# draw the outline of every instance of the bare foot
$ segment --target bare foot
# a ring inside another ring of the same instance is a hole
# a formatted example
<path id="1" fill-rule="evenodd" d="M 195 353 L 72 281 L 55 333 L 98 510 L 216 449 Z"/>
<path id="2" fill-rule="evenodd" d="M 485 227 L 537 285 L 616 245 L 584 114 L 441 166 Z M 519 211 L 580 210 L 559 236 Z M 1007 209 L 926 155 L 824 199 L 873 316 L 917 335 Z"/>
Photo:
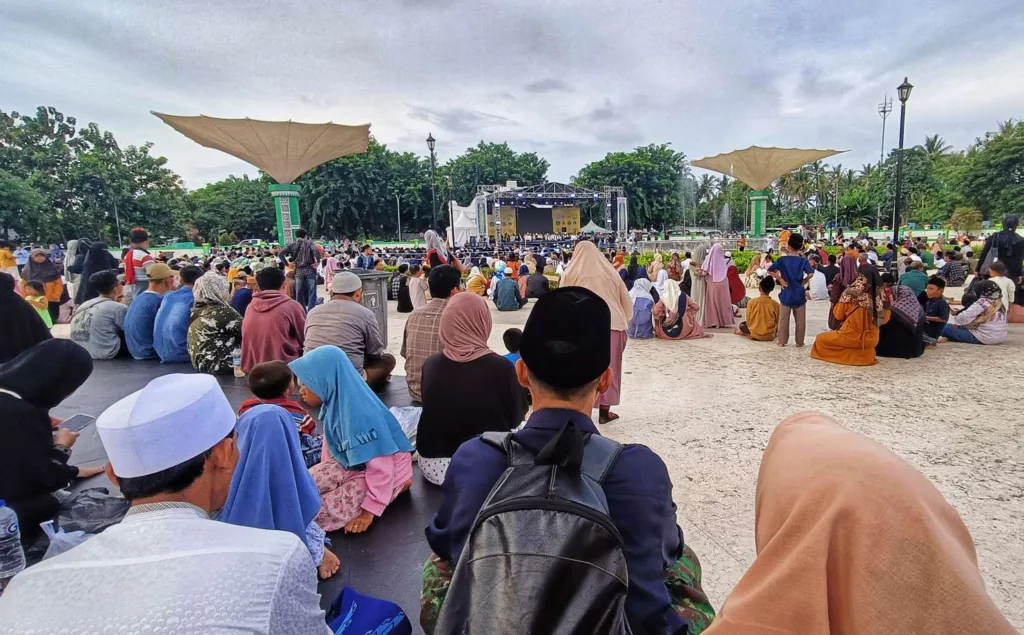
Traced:
<path id="1" fill-rule="evenodd" d="M 780 347 L 784 347 L 787 345 L 782 343 L 776 342 L 777 346 Z"/>
<path id="2" fill-rule="evenodd" d="M 603 411 L 599 411 L 599 424 L 606 424 L 611 422 L 620 418 L 617 414 L 611 412 L 610 410 L 606 411 L 601 410 Z"/>
<path id="3" fill-rule="evenodd" d="M 940 337 L 935 341 L 938 343 L 946 343 L 949 341 L 948 338 L 944 337 Z"/>
<path id="4" fill-rule="evenodd" d="M 745 335 L 739 328 L 737 328 L 733 330 L 734 334 L 742 336 L 746 336 Z"/>
<path id="5" fill-rule="evenodd" d="M 413 482 L 412 479 L 410 479 L 402 485 L 399 491 L 396 496 L 406 493 L 410 490 Z"/>
<path id="6" fill-rule="evenodd" d="M 335 554 L 325 547 L 323 557 L 321 563 L 318 568 L 318 572 L 321 579 L 329 579 L 340 569 L 340 560 Z"/>
<path id="7" fill-rule="evenodd" d="M 799 343 L 797 344 L 794 345 L 798 348 L 801 348 L 805 346 L 805 344 L 801 343 Z"/>
<path id="8" fill-rule="evenodd" d="M 371 513 L 365 510 L 362 510 L 359 515 L 354 518 L 344 527 L 344 531 L 349 534 L 362 533 L 366 531 L 373 521 L 374 517 Z"/>

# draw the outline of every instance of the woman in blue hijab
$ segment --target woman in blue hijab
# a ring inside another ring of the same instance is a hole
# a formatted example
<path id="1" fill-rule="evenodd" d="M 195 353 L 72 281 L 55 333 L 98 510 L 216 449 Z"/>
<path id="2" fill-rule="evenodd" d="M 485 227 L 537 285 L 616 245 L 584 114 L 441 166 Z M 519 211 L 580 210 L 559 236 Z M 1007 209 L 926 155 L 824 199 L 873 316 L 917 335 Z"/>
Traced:
<path id="1" fill-rule="evenodd" d="M 372 391 L 341 349 L 334 346 L 322 346 L 289 363 L 300 384 L 300 396 L 310 407 L 320 406 L 320 422 L 324 430 L 323 461 L 310 470 L 320 494 L 321 507 L 316 522 L 328 532 L 344 528 L 347 533 L 362 533 L 398 495 L 408 490 L 412 483 L 412 453 L 414 449 L 393 415 Z"/>
<path id="2" fill-rule="evenodd" d="M 302 539 L 318 567 L 321 578 L 327 579 L 339 570 L 340 560 L 325 547 L 325 531 L 314 520 L 320 508 L 320 496 L 314 481 L 306 469 L 293 417 L 281 407 L 267 404 L 254 407 L 241 416 L 236 424 L 237 440 L 240 456 L 232 480 L 229 496 L 217 519 L 232 524 L 264 529 L 286 531 Z"/>

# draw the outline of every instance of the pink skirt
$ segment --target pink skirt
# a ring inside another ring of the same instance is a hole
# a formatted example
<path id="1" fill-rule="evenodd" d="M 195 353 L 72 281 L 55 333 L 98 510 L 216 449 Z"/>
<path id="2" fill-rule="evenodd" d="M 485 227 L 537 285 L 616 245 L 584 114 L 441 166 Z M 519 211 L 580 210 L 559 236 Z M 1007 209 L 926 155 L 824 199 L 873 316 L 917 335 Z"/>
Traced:
<path id="1" fill-rule="evenodd" d="M 597 406 L 602 407 L 614 406 L 620 403 L 623 355 L 628 339 L 626 331 L 611 330 L 611 360 L 610 367 L 613 373 L 613 379 L 611 384 L 605 392 L 599 394 L 597 398 Z"/>
<path id="2" fill-rule="evenodd" d="M 730 299 L 730 293 L 727 278 L 719 282 L 707 281 L 705 298 L 703 327 L 708 328 L 733 327 L 735 323 L 734 313 Z"/>

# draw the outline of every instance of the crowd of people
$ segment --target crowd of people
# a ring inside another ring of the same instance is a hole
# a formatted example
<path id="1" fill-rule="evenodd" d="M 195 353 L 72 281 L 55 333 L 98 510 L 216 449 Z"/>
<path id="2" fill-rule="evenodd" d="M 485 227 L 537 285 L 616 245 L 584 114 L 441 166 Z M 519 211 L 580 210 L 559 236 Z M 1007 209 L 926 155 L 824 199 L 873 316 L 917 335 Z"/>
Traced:
<path id="1" fill-rule="evenodd" d="M 253 633 L 410 632 L 409 618 L 390 601 L 359 597 L 366 624 L 323 612 L 316 582 L 341 570 L 327 533 L 366 533 L 414 483 L 415 464 L 431 487 L 441 487 L 441 503 L 424 532 L 431 551 L 423 566 L 420 623 L 426 633 L 605 632 L 664 633 L 834 632 L 1015 632 L 985 593 L 969 533 L 958 515 L 926 477 L 881 446 L 819 413 L 798 413 L 778 425 L 764 453 L 757 483 L 756 558 L 717 614 L 702 589 L 702 565 L 677 522 L 668 468 L 657 454 L 643 444 L 617 444 L 599 434 L 621 401 L 624 351 L 630 338 L 695 339 L 721 327 L 756 341 L 787 343 L 793 320 L 797 347 L 805 344 L 807 301 L 829 301 L 836 328 L 814 338 L 813 358 L 860 366 L 888 353 L 912 358 L 918 343 L 953 341 L 992 344 L 1005 340 L 1008 309 L 1024 302 L 1019 284 L 1024 243 L 1015 233 L 990 237 L 958 312 L 942 296 L 957 267 L 928 276 L 913 258 L 897 280 L 870 243 L 852 242 L 838 260 L 807 246 L 799 232 L 745 273 L 760 293 L 751 299 L 729 252 L 716 243 L 640 265 L 639 257 L 581 241 L 571 251 L 517 248 L 498 258 L 451 250 L 431 231 L 418 262 L 400 261 L 387 292 L 408 313 L 401 346 L 409 397 L 422 410 L 413 436 L 378 396 L 396 366 L 372 311 L 361 304 L 363 283 L 356 271 L 377 269 L 382 255 L 369 246 L 356 253 L 323 251 L 304 234 L 277 251 L 167 263 L 150 256 L 144 231 L 134 230 L 121 275 L 92 243 L 79 264 L 70 340 L 50 340 L 31 276 L 16 290 L 13 275 L 0 273 L 0 307 L 9 327 L 0 339 L 0 407 L 12 417 L 0 430 L 0 496 L 20 515 L 25 539 L 62 506 L 57 491 L 102 469 L 130 504 L 125 519 L 70 550 L 15 575 L 0 599 L 0 633 L 103 631 L 111 625 L 152 632 L 205 633 L 227 628 Z M 119 357 L 191 363 L 198 374 L 166 374 L 107 408 L 95 423 L 109 462 L 103 469 L 68 466 L 75 436 L 48 413 L 85 382 L 99 361 Z M 488 348 L 494 310 L 519 310 L 535 297 L 525 328 L 504 331 L 505 356 Z M 234 412 L 213 374 L 245 375 L 252 397 Z M 878 576 L 854 561 L 868 547 L 898 575 Z M 42 611 L 58 587 L 72 588 L 52 610 Z M 32 262 L 49 275 L 47 252 Z M 329 297 L 316 297 L 321 276 Z"/>

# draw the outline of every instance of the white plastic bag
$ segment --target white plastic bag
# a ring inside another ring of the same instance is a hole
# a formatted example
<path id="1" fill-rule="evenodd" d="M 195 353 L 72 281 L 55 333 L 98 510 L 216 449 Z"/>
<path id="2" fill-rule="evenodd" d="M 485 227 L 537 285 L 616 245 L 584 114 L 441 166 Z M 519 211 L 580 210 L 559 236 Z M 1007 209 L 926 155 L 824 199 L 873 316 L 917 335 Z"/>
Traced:
<path id="1" fill-rule="evenodd" d="M 414 447 L 416 444 L 416 435 L 420 418 L 422 414 L 422 408 L 413 406 L 403 407 L 398 407 L 394 406 L 389 409 L 398 421 L 403 431 Z"/>
<path id="2" fill-rule="evenodd" d="M 49 545 L 42 559 L 44 560 L 61 554 L 77 546 L 86 540 L 90 536 L 83 531 L 75 531 L 67 532 L 62 529 L 54 530 L 53 521 L 51 520 L 40 524 L 40 526 L 46 534 L 49 540 Z"/>

